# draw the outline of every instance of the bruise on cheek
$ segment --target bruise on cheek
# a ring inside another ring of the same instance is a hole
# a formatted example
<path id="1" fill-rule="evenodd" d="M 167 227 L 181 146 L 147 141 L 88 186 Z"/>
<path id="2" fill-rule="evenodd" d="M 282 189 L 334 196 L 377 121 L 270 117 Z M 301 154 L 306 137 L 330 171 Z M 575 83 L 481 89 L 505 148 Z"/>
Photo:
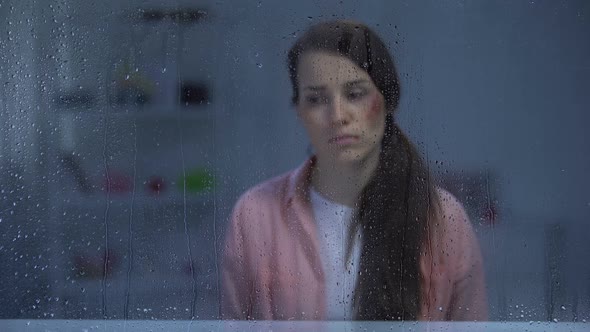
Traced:
<path id="1" fill-rule="evenodd" d="M 375 92 L 371 98 L 369 106 L 368 112 L 366 112 L 366 119 L 372 121 L 376 120 L 381 114 L 383 108 L 382 107 L 382 99 L 379 93 Z"/>

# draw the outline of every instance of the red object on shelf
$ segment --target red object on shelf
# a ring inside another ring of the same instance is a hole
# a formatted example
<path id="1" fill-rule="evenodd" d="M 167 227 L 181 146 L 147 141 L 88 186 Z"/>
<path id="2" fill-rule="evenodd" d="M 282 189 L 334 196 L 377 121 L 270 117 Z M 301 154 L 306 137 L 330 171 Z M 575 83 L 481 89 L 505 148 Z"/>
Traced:
<path id="1" fill-rule="evenodd" d="M 107 175 L 103 182 L 103 189 L 110 193 L 127 193 L 132 191 L 133 185 L 131 177 L 121 172 L 117 171 L 108 171 Z"/>
<path id="2" fill-rule="evenodd" d="M 148 180 L 147 185 L 148 191 L 153 194 L 159 194 L 166 190 L 166 184 L 163 178 L 157 176 L 153 176 Z"/>

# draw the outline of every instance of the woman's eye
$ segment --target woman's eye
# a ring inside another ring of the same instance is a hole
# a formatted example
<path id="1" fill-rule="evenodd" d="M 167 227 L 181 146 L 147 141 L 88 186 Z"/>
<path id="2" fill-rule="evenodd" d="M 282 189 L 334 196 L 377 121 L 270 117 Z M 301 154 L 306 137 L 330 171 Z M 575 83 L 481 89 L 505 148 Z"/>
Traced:
<path id="1" fill-rule="evenodd" d="M 352 101 L 354 101 L 362 98 L 366 95 L 366 91 L 362 90 L 352 90 L 354 91 L 349 91 L 347 94 L 348 99 Z"/>
<path id="2" fill-rule="evenodd" d="M 326 99 L 326 98 L 323 97 L 318 95 L 310 95 L 305 98 L 307 104 L 314 105 L 318 104 L 325 103 Z"/>
<path id="3" fill-rule="evenodd" d="M 306 97 L 306 102 L 309 104 L 316 104 L 319 100 L 320 99 L 316 96 L 310 96 Z"/>

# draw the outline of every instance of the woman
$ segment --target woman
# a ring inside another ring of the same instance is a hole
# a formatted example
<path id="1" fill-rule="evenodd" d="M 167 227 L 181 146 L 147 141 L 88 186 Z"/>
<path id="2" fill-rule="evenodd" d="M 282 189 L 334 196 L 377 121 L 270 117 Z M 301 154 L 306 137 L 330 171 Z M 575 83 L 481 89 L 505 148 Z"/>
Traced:
<path id="1" fill-rule="evenodd" d="M 400 95 L 398 76 L 386 46 L 376 34 L 364 25 L 347 21 L 335 21 L 314 25 L 297 41 L 288 54 L 288 66 L 293 89 L 293 101 L 316 154 L 295 170 L 265 182 L 247 191 L 235 205 L 227 234 L 223 257 L 221 310 L 224 318 L 243 319 L 303 319 L 416 320 L 483 320 L 488 318 L 480 250 L 467 216 L 461 205 L 452 195 L 432 185 L 426 165 L 393 119 Z"/>

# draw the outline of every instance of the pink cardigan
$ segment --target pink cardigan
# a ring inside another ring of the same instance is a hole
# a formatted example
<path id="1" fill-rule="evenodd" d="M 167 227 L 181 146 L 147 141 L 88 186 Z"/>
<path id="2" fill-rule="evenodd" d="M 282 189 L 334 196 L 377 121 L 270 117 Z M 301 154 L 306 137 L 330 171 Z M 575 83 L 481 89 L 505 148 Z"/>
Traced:
<path id="1" fill-rule="evenodd" d="M 309 198 L 309 181 L 313 162 L 311 158 L 296 170 L 262 183 L 243 194 L 236 204 L 227 230 L 222 265 L 221 313 L 224 319 L 287 320 L 325 320 L 326 295 L 316 226 Z M 487 320 L 487 308 L 482 258 L 477 240 L 467 216 L 460 203 L 448 192 L 439 190 L 442 206 L 442 218 L 430 229 L 429 244 L 425 248 L 420 262 L 421 278 L 421 309 L 419 315 L 419 320 Z"/>

